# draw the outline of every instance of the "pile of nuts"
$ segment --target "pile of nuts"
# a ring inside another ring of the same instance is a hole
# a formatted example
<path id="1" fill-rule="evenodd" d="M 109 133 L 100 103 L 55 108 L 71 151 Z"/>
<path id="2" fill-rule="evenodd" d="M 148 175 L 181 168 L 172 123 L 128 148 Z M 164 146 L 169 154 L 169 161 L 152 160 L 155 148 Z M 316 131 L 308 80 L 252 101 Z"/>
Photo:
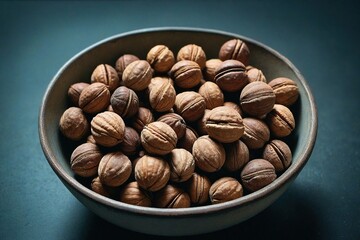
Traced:
<path id="1" fill-rule="evenodd" d="M 176 55 L 165 45 L 156 45 L 148 51 L 146 60 L 139 59 L 136 55 L 128 54 L 121 55 L 114 65 L 100 64 L 92 72 L 91 81 L 74 83 L 68 90 L 68 95 L 73 105 L 62 113 L 59 125 L 61 133 L 68 139 L 78 144 L 71 154 L 70 165 L 75 174 L 91 181 L 91 189 L 99 194 L 125 203 L 147 207 L 178 208 L 226 202 L 258 190 L 271 183 L 288 168 L 292 161 L 292 154 L 290 148 L 285 141 L 295 128 L 295 119 L 289 107 L 298 99 L 299 93 L 295 81 L 285 77 L 278 77 L 268 82 L 260 69 L 249 65 L 250 52 L 246 43 L 239 39 L 232 39 L 221 45 L 218 58 L 208 59 L 202 47 L 195 44 L 189 44 L 181 48 Z"/>

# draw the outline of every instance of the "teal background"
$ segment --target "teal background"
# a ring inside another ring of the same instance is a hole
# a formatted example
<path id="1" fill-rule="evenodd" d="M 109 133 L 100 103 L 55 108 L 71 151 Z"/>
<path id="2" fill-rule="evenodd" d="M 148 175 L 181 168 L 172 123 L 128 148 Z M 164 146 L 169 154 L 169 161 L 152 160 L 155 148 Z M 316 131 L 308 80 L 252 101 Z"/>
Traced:
<path id="1" fill-rule="evenodd" d="M 359 15 L 357 1 L 278 1 L 223 1 L 216 1 L 49 1 L 0 1 L 0 164 L 0 239 L 115 239 L 169 239 L 127 231 L 104 221 L 88 210 L 70 194 L 53 172 L 42 153 L 38 136 L 38 114 L 42 98 L 49 82 L 63 64 L 80 51 L 98 41 L 118 33 L 151 27 L 176 26 L 209 28 L 231 32 L 249 37 L 265 44 L 278 51 L 294 63 L 308 81 L 316 100 L 319 114 L 319 126 L 317 142 L 310 160 L 288 191 L 269 208 L 248 221 L 218 232 L 184 238 L 168 238 L 173 239 L 300 239 L 360 239 L 360 139 L 360 99 L 359 95 L 360 83 L 358 75 L 360 58 Z"/>

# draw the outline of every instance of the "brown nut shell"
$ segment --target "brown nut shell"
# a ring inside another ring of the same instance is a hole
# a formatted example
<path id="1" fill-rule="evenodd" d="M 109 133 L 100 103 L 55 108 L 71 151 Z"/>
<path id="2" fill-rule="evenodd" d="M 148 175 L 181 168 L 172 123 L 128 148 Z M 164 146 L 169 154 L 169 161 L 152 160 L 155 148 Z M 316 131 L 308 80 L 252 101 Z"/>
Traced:
<path id="1" fill-rule="evenodd" d="M 91 76 L 91 83 L 99 82 L 105 84 L 108 88 L 111 91 L 115 90 L 120 85 L 120 81 L 116 69 L 111 66 L 107 64 L 99 64 L 94 70 Z"/>
<path id="2" fill-rule="evenodd" d="M 211 183 L 208 177 L 204 175 L 194 172 L 191 178 L 188 180 L 187 191 L 189 194 L 191 202 L 196 205 L 201 205 L 207 203 L 209 199 L 209 191 L 211 184 Z"/>
<path id="3" fill-rule="evenodd" d="M 66 137 L 72 140 L 76 141 L 81 139 L 87 135 L 85 134 L 88 134 L 90 127 L 90 125 L 86 117 L 81 109 L 77 107 L 71 107 L 65 110 L 60 118 L 59 124 L 59 128 L 62 134 Z"/>
<path id="4" fill-rule="evenodd" d="M 239 61 L 243 63 L 244 65 L 248 65 L 250 56 L 250 51 L 246 43 L 243 41 L 239 39 L 231 39 L 223 44 L 220 49 L 219 54 L 219 58 L 223 61 L 227 60 L 228 59 L 234 59 Z"/>
<path id="5" fill-rule="evenodd" d="M 100 161 L 103 156 L 99 148 L 96 144 L 88 143 L 84 143 L 75 148 L 71 155 L 70 160 L 70 166 L 73 172 L 74 172 L 78 175 L 84 177 L 88 177 L 95 176 L 97 173 L 98 166 Z"/>
<path id="6" fill-rule="evenodd" d="M 299 96 L 299 91 L 296 82 L 288 78 L 283 77 L 279 77 L 274 79 L 269 82 L 269 87 L 270 85 L 273 89 L 276 97 L 276 102 L 277 104 L 281 104 L 288 107 L 295 103 Z"/>
<path id="7" fill-rule="evenodd" d="M 279 104 L 275 104 L 272 111 L 267 115 L 266 120 L 267 123 L 272 134 L 276 137 L 285 137 L 291 134 L 291 133 L 295 128 L 295 120 L 293 115 L 290 109 L 285 106 Z"/>
<path id="8" fill-rule="evenodd" d="M 243 136 L 241 138 L 242 141 L 246 144 L 249 149 L 259 149 L 261 148 L 269 141 L 270 137 L 270 131 L 268 127 L 264 121 L 254 118 L 253 118 L 248 117 L 243 119 L 243 122 L 245 129 Z"/>
<path id="9" fill-rule="evenodd" d="M 250 82 L 259 81 L 264 82 L 266 83 L 267 81 L 265 76 L 261 70 L 252 66 L 248 66 L 246 67 L 246 71 L 249 81 Z"/>
<path id="10" fill-rule="evenodd" d="M 150 83 L 153 73 L 153 71 L 150 65 L 147 61 L 143 60 L 138 60 L 131 62 L 125 69 L 122 76 L 122 78 L 123 84 L 129 88 L 134 90 L 135 91 L 141 91 L 147 88 Z"/>
<path id="11" fill-rule="evenodd" d="M 219 66 L 222 62 L 220 59 L 210 59 L 206 61 L 204 70 L 203 71 L 203 76 L 205 80 L 214 82 L 215 74 L 216 76 L 216 71 Z"/>
<path id="12" fill-rule="evenodd" d="M 91 182 L 91 190 L 92 190 L 97 193 L 103 196 L 108 197 L 112 197 L 113 192 L 114 188 L 112 188 L 103 184 L 100 180 L 100 179 L 97 175 Z"/>
<path id="13" fill-rule="evenodd" d="M 138 206 L 149 207 L 152 205 L 151 199 L 149 195 L 149 194 L 140 187 L 136 181 L 134 181 L 127 184 L 121 189 L 120 194 L 119 201 L 129 204 Z"/>
<path id="14" fill-rule="evenodd" d="M 202 78 L 202 74 L 200 66 L 195 62 L 194 61 L 186 60 L 181 60 L 174 64 L 169 73 L 175 84 L 176 85 L 181 88 L 187 89 L 192 88 L 198 85 L 200 82 Z"/>
<path id="15" fill-rule="evenodd" d="M 120 86 L 115 90 L 111 96 L 110 101 L 113 111 L 118 114 L 123 118 L 128 118 L 134 116 L 137 112 L 139 108 L 139 100 L 137 94 L 131 89 L 124 86 Z"/>
<path id="16" fill-rule="evenodd" d="M 274 139 L 265 146 L 264 150 L 263 155 L 262 154 L 263 159 L 268 160 L 275 168 L 276 173 L 280 173 L 287 169 L 290 165 L 292 161 L 292 154 L 290 149 L 288 145 L 284 142 L 280 140 Z"/>
<path id="17" fill-rule="evenodd" d="M 147 60 L 155 71 L 160 72 L 166 72 L 170 70 L 171 68 L 175 63 L 175 58 L 173 53 L 167 46 L 163 45 L 155 45 L 157 46 L 152 47 L 147 54 L 146 60 L 147 58 Z"/>
<path id="18" fill-rule="evenodd" d="M 216 107 L 222 106 L 224 103 L 224 95 L 222 91 L 217 84 L 207 81 L 209 82 L 205 82 L 199 89 L 198 92 L 204 99 L 206 104 L 206 108 L 211 110 L 212 109 Z"/>
<path id="19" fill-rule="evenodd" d="M 173 150 L 169 153 L 168 158 L 170 160 L 168 160 L 170 168 L 170 179 L 174 182 L 183 182 L 187 180 L 191 177 L 195 170 L 195 161 L 193 155 L 188 151 L 184 149 L 178 148 Z"/>
<path id="20" fill-rule="evenodd" d="M 119 149 L 126 155 L 132 156 L 137 154 L 141 145 L 140 138 L 140 137 L 136 130 L 130 127 L 125 126 L 124 136 L 123 140 L 119 145 Z"/>
<path id="21" fill-rule="evenodd" d="M 156 193 L 155 202 L 155 206 L 161 208 L 185 208 L 190 207 L 191 203 L 189 195 L 185 191 L 180 188 L 170 184 L 166 185 L 166 186 Z"/>
<path id="22" fill-rule="evenodd" d="M 152 113 L 150 109 L 143 107 L 139 107 L 137 114 L 134 117 L 132 122 L 130 123 L 133 128 L 140 134 L 144 127 L 146 125 L 154 121 L 154 118 Z"/>
<path id="23" fill-rule="evenodd" d="M 84 89 L 89 86 L 89 83 L 81 82 L 77 83 L 75 83 L 70 86 L 68 90 L 68 96 L 73 104 L 77 107 L 79 106 L 79 99 L 80 95 L 83 90 Z"/>
<path id="24" fill-rule="evenodd" d="M 189 44 L 187 45 L 182 47 L 178 52 L 177 57 L 177 61 L 186 60 L 188 60 L 196 62 L 200 67 L 202 70 L 205 66 L 206 60 L 206 55 L 203 49 L 199 46 L 195 44 Z"/>
<path id="25" fill-rule="evenodd" d="M 231 92 L 235 92 L 239 91 L 245 87 L 249 82 L 247 75 L 245 69 L 246 71 L 245 65 L 239 61 L 230 59 L 232 60 L 226 60 L 222 62 L 219 66 L 216 71 L 216 74 L 214 80 L 219 87 L 224 91 Z"/>
<path id="26" fill-rule="evenodd" d="M 224 166 L 225 169 L 231 172 L 233 172 L 237 171 L 241 169 L 246 165 L 250 158 L 249 151 L 249 150 L 245 143 L 244 143 L 240 140 L 227 144 L 224 144 L 225 149 L 226 153 L 226 157 L 225 161 Z"/>
<path id="27" fill-rule="evenodd" d="M 187 126 L 185 130 L 184 136 L 178 140 L 177 144 L 177 148 L 183 148 L 190 152 L 192 152 L 192 148 L 194 143 L 198 137 L 198 135 L 196 131 L 190 127 Z"/>
<path id="28" fill-rule="evenodd" d="M 132 171 L 132 167 L 131 162 L 128 157 L 121 152 L 112 152 L 103 156 L 99 164 L 98 171 L 98 175 L 102 183 L 108 186 L 116 187 L 121 185 L 127 181 L 130 176 Z"/>
<path id="29" fill-rule="evenodd" d="M 171 127 L 172 127 L 176 134 L 178 139 L 182 138 L 184 136 L 186 128 L 186 123 L 184 119 L 179 115 L 175 113 L 168 113 L 161 116 L 156 120 L 167 124 Z"/>
<path id="30" fill-rule="evenodd" d="M 118 74 L 120 81 L 121 86 L 122 84 L 122 76 L 123 72 L 128 65 L 133 62 L 137 60 L 141 60 L 138 57 L 132 54 L 125 54 L 121 56 L 117 59 L 117 60 L 115 64 L 115 68 Z"/>
<path id="31" fill-rule="evenodd" d="M 229 177 L 222 177 L 214 182 L 211 186 L 209 190 L 209 192 L 210 200 L 212 204 L 216 204 L 225 202 L 233 200 L 239 198 L 243 196 L 243 190 L 242 186 L 239 181 L 238 182 L 235 178 Z"/>
<path id="32" fill-rule="evenodd" d="M 154 77 L 156 78 L 152 78 L 151 82 L 148 88 L 149 90 L 149 102 L 151 106 L 155 111 L 160 112 L 164 112 L 168 111 L 174 106 L 176 97 L 176 92 L 171 82 L 172 81 L 170 78 L 166 77 Z"/>
<path id="33" fill-rule="evenodd" d="M 179 93 L 176 97 L 175 103 L 174 107 L 176 112 L 181 116 L 182 116 L 185 121 L 195 121 L 202 117 L 206 108 L 206 103 L 204 99 L 199 93 L 192 91 L 184 91 L 186 92 Z"/>
<path id="34" fill-rule="evenodd" d="M 79 107 L 83 109 L 84 112 L 94 114 L 92 113 L 97 113 L 102 111 L 106 109 L 110 102 L 110 92 L 106 85 L 102 83 L 98 82 L 97 82 L 90 84 L 88 87 L 84 88 L 79 97 Z"/>

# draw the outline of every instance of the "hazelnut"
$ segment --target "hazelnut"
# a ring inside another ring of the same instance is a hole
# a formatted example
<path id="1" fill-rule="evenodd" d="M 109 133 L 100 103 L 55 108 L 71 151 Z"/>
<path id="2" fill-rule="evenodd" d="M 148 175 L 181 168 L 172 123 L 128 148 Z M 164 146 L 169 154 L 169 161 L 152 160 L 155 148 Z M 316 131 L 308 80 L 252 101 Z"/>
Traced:
<path id="1" fill-rule="evenodd" d="M 140 137 L 136 130 L 130 127 L 125 126 L 124 136 L 123 140 L 119 145 L 120 150 L 125 154 L 131 156 L 135 155 L 138 151 L 141 145 L 140 138 Z"/>
<path id="2" fill-rule="evenodd" d="M 62 134 L 66 137 L 72 140 L 76 141 L 81 139 L 86 136 L 86 135 L 89 131 L 90 126 L 86 117 L 81 109 L 77 107 L 70 107 L 64 111 L 60 119 L 59 124 L 59 128 Z"/>
<path id="3" fill-rule="evenodd" d="M 115 90 L 111 96 L 110 101 L 113 111 L 118 114 L 123 118 L 128 118 L 134 116 L 137 112 L 139 108 L 139 100 L 137 94 L 131 89 L 124 86 L 120 86 Z"/>
<path id="4" fill-rule="evenodd" d="M 169 184 L 156 193 L 155 204 L 155 206 L 162 208 L 185 208 L 190 207 L 190 203 L 191 204 L 189 195 L 183 190 L 180 188 Z"/>
<path id="5" fill-rule="evenodd" d="M 242 141 L 246 144 L 249 149 L 257 149 L 261 148 L 269 141 L 270 137 L 270 131 L 266 123 L 261 120 L 253 118 L 248 117 L 243 119 L 243 122 L 245 129 L 243 136 L 241 137 Z"/>
<path id="6" fill-rule="evenodd" d="M 206 61 L 204 70 L 203 71 L 203 75 L 205 79 L 205 80 L 214 82 L 215 74 L 216 76 L 216 71 L 219 66 L 222 62 L 220 59 L 210 59 Z"/>
<path id="7" fill-rule="evenodd" d="M 279 77 L 274 79 L 269 82 L 269 86 L 271 86 L 275 94 L 276 98 L 276 102 L 277 104 L 281 104 L 288 107 L 295 103 L 298 98 L 299 94 L 299 92 L 296 82 L 288 78 L 283 77 Z"/>
<path id="8" fill-rule="evenodd" d="M 177 57 L 177 61 L 186 60 L 188 60 L 196 62 L 200 67 L 202 70 L 205 66 L 206 60 L 206 55 L 203 49 L 199 46 L 195 44 L 189 44 L 187 45 L 182 47 L 178 52 Z"/>
<path id="9" fill-rule="evenodd" d="M 105 84 L 111 92 L 112 91 L 114 90 L 120 85 L 120 81 L 116 70 L 111 66 L 107 64 L 99 64 L 94 70 L 91 76 L 91 83 L 99 82 Z"/>
<path id="10" fill-rule="evenodd" d="M 97 82 L 90 84 L 88 87 L 84 88 L 79 97 L 79 107 L 83 109 L 84 112 L 94 114 L 92 113 L 97 113 L 103 111 L 109 105 L 110 101 L 110 92 L 106 85 L 102 83 Z"/>
<path id="11" fill-rule="evenodd" d="M 173 53 L 167 46 L 163 45 L 157 45 L 153 47 L 152 47 L 147 54 L 146 60 L 147 58 L 147 60 L 155 71 L 163 73 L 164 72 L 168 72 L 175 63 L 175 58 Z"/>
<path id="12" fill-rule="evenodd" d="M 290 149 L 288 145 L 284 142 L 280 140 L 274 139 L 266 145 L 264 149 L 262 157 L 266 160 L 270 162 L 275 168 L 275 171 L 278 173 L 282 172 L 287 169 L 290 165 L 292 161 L 292 154 Z"/>
<path id="13" fill-rule="evenodd" d="M 151 199 L 149 195 L 140 187 L 136 181 L 134 181 L 127 184 L 121 189 L 120 194 L 119 201 L 129 204 L 140 206 L 149 207 L 152 205 Z"/>
<path id="14" fill-rule="evenodd" d="M 219 87 L 224 91 L 231 92 L 235 92 L 239 91 L 245 87 L 249 82 L 247 75 L 245 71 L 246 69 L 244 64 L 239 61 L 230 59 L 231 60 L 226 60 L 221 63 L 216 70 L 216 74 L 214 80 Z"/>
<path id="15" fill-rule="evenodd" d="M 229 177 L 222 177 L 216 181 L 212 184 L 209 190 L 209 196 L 212 204 L 216 204 L 225 202 L 233 200 L 239 198 L 243 196 L 243 189 L 241 184 L 235 178 Z"/>
<path id="16" fill-rule="evenodd" d="M 199 93 L 192 91 L 184 91 L 186 92 L 179 93 L 176 97 L 175 103 L 174 107 L 176 112 L 181 116 L 182 116 L 185 121 L 195 121 L 202 117 L 206 108 L 206 104 L 204 99 Z"/>
<path id="17" fill-rule="evenodd" d="M 84 177 L 90 177 L 96 175 L 98 167 L 100 161 L 103 156 L 98 146 L 94 144 L 90 143 L 84 143 L 75 148 L 71 155 L 70 160 L 70 164 L 72 171 L 76 173 L 78 175 Z"/>
<path id="18" fill-rule="evenodd" d="M 155 111 L 160 112 L 164 112 L 168 111 L 174 106 L 176 97 L 176 92 L 172 84 L 171 83 L 171 79 L 167 77 L 156 77 L 152 79 L 150 84 L 148 88 L 149 90 L 149 102 L 151 106 Z"/>
<path id="19" fill-rule="evenodd" d="M 250 159 L 249 154 L 249 150 L 245 143 L 240 140 L 231 143 L 225 144 L 224 143 L 224 147 L 226 152 L 226 157 L 224 165 L 224 168 L 229 171 L 234 172 L 239 170 L 242 169 L 249 160 Z"/>
<path id="20" fill-rule="evenodd" d="M 129 88 L 134 90 L 136 91 L 140 91 L 146 89 L 150 83 L 152 77 L 153 71 L 150 65 L 147 61 L 143 60 L 136 60 L 131 63 L 127 66 L 123 72 L 122 78 L 123 84 Z"/>
<path id="21" fill-rule="evenodd" d="M 88 87 L 90 83 L 80 82 L 71 85 L 68 90 L 68 96 L 74 105 L 74 106 L 78 107 L 79 105 L 79 99 L 80 95 L 84 88 Z"/>
<path id="22" fill-rule="evenodd" d="M 202 74 L 200 66 L 195 62 L 194 61 L 186 60 L 181 60 L 174 64 L 169 73 L 175 84 L 176 85 L 181 88 L 187 89 L 192 88 L 198 85 L 200 82 L 202 78 Z"/>
<path id="23" fill-rule="evenodd" d="M 156 120 L 167 124 L 171 127 L 172 127 L 176 134 L 178 139 L 182 138 L 184 136 L 186 128 L 186 123 L 184 119 L 179 115 L 175 113 L 168 113 L 161 116 Z"/>
<path id="24" fill-rule="evenodd" d="M 266 121 L 269 127 L 271 133 L 276 137 L 285 137 L 291 134 L 291 133 L 295 128 L 295 120 L 293 115 L 289 108 L 285 106 L 279 104 L 275 104 L 273 108 L 266 118 Z"/>
<path id="25" fill-rule="evenodd" d="M 224 104 L 224 96 L 221 90 L 218 85 L 212 82 L 206 82 L 199 88 L 198 92 L 204 99 L 206 104 L 206 108 L 211 110 L 212 109 L 216 107 L 221 106 Z"/>
<path id="26" fill-rule="evenodd" d="M 170 179 L 175 182 L 183 182 L 187 180 L 191 177 L 194 172 L 195 168 L 195 162 L 192 154 L 188 151 L 187 150 L 178 148 L 179 149 L 174 149 L 170 152 L 168 156 L 169 160 L 170 172 Z"/>
<path id="27" fill-rule="evenodd" d="M 187 191 L 189 193 L 190 199 L 193 204 L 200 205 L 205 204 L 209 199 L 209 191 L 211 184 L 209 178 L 196 172 L 194 172 L 191 178 L 188 180 Z"/>
<path id="28" fill-rule="evenodd" d="M 248 65 L 249 61 L 250 53 L 250 51 L 248 47 L 245 42 L 239 39 L 231 39 L 224 43 L 221 47 L 219 53 L 219 58 L 223 61 L 227 60 L 228 59 L 233 59 L 237 60 L 241 62 L 245 65 Z"/>

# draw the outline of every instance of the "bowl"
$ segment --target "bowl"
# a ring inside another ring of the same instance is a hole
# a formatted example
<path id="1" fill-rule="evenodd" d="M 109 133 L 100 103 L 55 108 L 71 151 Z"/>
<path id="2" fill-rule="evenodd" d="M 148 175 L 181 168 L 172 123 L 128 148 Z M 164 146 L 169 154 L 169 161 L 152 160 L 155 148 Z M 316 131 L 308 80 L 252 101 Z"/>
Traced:
<path id="1" fill-rule="evenodd" d="M 269 47 L 259 42 L 237 34 L 208 29 L 168 27 L 169 28 L 159 28 L 143 29 L 115 35 L 92 45 L 71 58 L 57 73 L 51 81 L 44 95 L 39 115 L 39 135 L 42 148 L 48 162 L 59 178 L 71 193 L 84 205 L 100 217 L 114 224 L 127 229 L 148 234 L 161 235 L 190 235 L 210 232 L 226 228 L 246 220 L 257 214 L 266 208 L 282 195 L 298 175 L 308 161 L 315 143 L 317 131 L 317 114 L 316 105 L 310 89 L 306 81 L 299 71 L 288 59 Z M 67 97 L 68 87 L 73 83 L 90 79 L 92 70 L 99 64 L 106 63 L 113 65 L 119 56 L 128 53 L 134 54 L 142 59 L 146 59 L 146 53 L 152 47 L 158 44 L 166 44 L 175 54 L 184 45 L 192 43 L 200 46 L 206 51 L 207 59 L 217 58 L 220 47 L 224 42 L 234 38 L 239 38 L 246 42 L 251 52 L 250 64 L 262 70 L 268 80 L 279 76 L 283 76 L 293 79 L 298 85 L 300 96 L 294 107 L 294 114 L 297 126 L 288 141 L 293 153 L 293 161 L 290 167 L 272 183 L 257 191 L 235 200 L 220 204 L 179 209 L 164 209 L 134 206 L 104 197 L 94 192 L 82 184 L 70 169 L 69 162 L 70 155 L 74 147 L 63 139 L 59 131 L 58 126 L 60 117 L 69 104 Z"/>

